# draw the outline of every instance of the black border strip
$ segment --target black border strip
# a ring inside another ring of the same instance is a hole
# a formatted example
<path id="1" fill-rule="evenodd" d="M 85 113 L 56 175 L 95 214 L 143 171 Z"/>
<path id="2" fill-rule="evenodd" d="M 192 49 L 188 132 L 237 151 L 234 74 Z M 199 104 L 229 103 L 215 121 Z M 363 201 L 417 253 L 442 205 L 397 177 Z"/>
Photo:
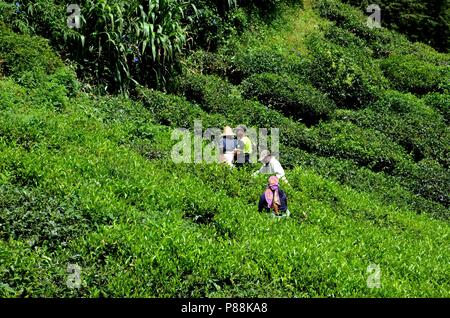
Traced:
<path id="1" fill-rule="evenodd" d="M 0 299 L 0 312 L 7 308 L 16 313 L 25 311 L 35 314 L 39 312 L 63 315 L 79 313 L 101 312 L 103 314 L 120 314 L 124 316 L 134 313 L 144 313 L 143 317 L 150 317 L 156 314 L 184 316 L 189 313 L 183 313 L 182 309 L 190 310 L 189 314 L 195 314 L 196 316 L 215 317 L 246 314 L 246 315 L 281 315 L 294 313 L 329 314 L 334 315 L 342 313 L 346 315 L 355 314 L 362 318 L 367 315 L 393 313 L 400 309 L 403 314 L 407 312 L 418 314 L 421 309 L 426 309 L 427 315 L 432 310 L 440 311 L 450 308 L 450 298 L 444 299 L 420 299 L 416 298 L 402 299 L 356 299 L 352 298 L 334 299 L 281 299 L 255 298 L 245 299 L 239 298 L 221 299 L 123 299 L 119 298 L 109 299 L 80 299 L 34 298 L 32 299 Z M 213 314 L 210 313 L 211 306 L 215 306 Z"/>

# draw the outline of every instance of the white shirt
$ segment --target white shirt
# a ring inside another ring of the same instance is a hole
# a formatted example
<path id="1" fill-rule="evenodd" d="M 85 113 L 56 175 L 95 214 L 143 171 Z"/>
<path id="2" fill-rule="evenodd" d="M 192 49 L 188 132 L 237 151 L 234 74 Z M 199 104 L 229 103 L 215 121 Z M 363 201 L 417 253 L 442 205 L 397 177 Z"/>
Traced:
<path id="1" fill-rule="evenodd" d="M 259 174 L 257 173 L 268 174 L 275 174 L 279 179 L 285 181 L 283 182 L 288 183 L 287 179 L 285 177 L 285 172 L 279 161 L 274 157 L 271 157 L 271 161 L 267 164 L 263 164 L 259 171 L 255 172 L 254 176 L 255 175 Z"/>

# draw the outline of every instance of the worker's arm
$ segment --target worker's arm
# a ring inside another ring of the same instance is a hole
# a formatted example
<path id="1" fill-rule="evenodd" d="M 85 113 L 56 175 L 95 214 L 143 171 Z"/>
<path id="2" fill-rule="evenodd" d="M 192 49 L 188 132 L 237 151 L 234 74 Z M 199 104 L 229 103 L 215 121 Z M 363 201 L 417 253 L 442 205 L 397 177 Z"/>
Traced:
<path id="1" fill-rule="evenodd" d="M 252 152 L 252 143 L 250 138 L 246 137 L 244 139 L 244 143 L 243 147 L 244 153 L 251 154 Z"/>
<path id="2" fill-rule="evenodd" d="M 263 173 L 263 168 L 264 170 L 265 165 L 262 165 L 262 167 L 260 169 L 253 173 L 253 175 L 254 177 L 261 173 Z"/>
<path id="3" fill-rule="evenodd" d="M 280 163 L 277 159 L 276 161 L 273 162 L 273 170 L 277 177 L 281 180 L 283 180 L 283 182 L 288 183 L 288 182 L 285 176 L 285 172 Z"/>

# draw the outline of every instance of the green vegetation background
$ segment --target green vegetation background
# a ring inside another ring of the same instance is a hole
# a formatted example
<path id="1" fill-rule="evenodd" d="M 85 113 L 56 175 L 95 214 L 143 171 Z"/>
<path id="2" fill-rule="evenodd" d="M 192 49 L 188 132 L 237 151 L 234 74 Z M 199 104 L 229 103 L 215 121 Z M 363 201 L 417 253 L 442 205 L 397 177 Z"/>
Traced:
<path id="1" fill-rule="evenodd" d="M 67 29 L 65 2 L 44 0 L 0 3 L 0 297 L 450 297 L 450 253 L 449 249 L 450 157 L 450 56 L 387 28 L 368 29 L 363 11 L 335 0 L 297 1 L 198 1 L 194 4 L 181 1 L 82 1 L 82 29 Z M 172 128 L 192 128 L 195 119 L 202 119 L 204 127 L 244 124 L 250 127 L 280 127 L 281 139 L 281 159 L 291 184 L 287 189 L 292 218 L 278 221 L 256 211 L 256 203 L 265 186 L 265 177 L 251 178 L 257 165 L 239 171 L 216 165 L 175 165 L 170 159 Z M 68 264 L 78 264 L 81 268 L 81 288 L 68 288 Z M 381 288 L 368 289 L 369 265 L 378 264 L 381 270 Z M 422 39 L 413 30 L 399 26 L 412 39 Z"/>

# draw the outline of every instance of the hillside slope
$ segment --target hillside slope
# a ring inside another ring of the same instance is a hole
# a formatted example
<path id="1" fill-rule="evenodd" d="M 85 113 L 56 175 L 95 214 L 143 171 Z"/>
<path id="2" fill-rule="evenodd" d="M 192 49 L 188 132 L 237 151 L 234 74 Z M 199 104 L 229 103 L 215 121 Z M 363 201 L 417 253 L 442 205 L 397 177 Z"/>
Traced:
<path id="1" fill-rule="evenodd" d="M 448 92 L 450 55 L 441 54 L 422 44 L 412 44 L 403 37 L 387 30 L 369 31 L 359 24 L 357 11 L 347 7 L 346 16 L 336 18 L 341 11 L 334 1 L 305 2 L 305 10 L 293 7 L 269 24 L 260 23 L 215 52 L 195 51 L 185 56 L 183 73 L 172 81 L 167 93 L 141 88 L 134 99 L 117 96 L 100 96 L 82 91 L 73 71 L 63 63 L 42 38 L 14 33 L 6 27 L 0 27 L 0 297 L 433 297 L 450 297 L 449 205 L 450 201 Z M 293 216 L 279 221 L 257 212 L 256 203 L 265 186 L 266 177 L 251 177 L 258 164 L 238 171 L 218 165 L 173 163 L 170 158 L 172 128 L 192 128 L 195 120 L 202 119 L 204 127 L 245 124 L 251 127 L 280 127 L 281 157 L 291 184 L 286 187 Z M 381 288 L 368 288 L 374 265 L 381 270 Z M 80 268 L 80 286 L 74 287 L 73 267 Z"/>

